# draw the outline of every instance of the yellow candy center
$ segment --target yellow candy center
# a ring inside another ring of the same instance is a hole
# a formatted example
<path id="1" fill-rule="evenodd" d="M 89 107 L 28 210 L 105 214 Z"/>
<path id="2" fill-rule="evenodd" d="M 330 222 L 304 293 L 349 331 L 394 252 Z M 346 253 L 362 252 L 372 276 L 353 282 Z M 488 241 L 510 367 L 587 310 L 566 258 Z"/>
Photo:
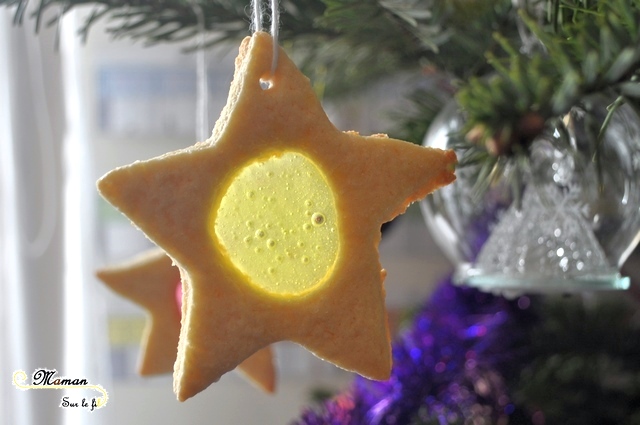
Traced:
<path id="1" fill-rule="evenodd" d="M 300 294 L 323 283 L 331 271 L 338 255 L 339 237 L 336 206 L 332 190 L 322 172 L 310 159 L 299 153 L 288 152 L 281 155 L 253 162 L 242 169 L 233 179 L 221 200 L 214 219 L 214 233 L 231 263 L 247 276 L 250 282 L 269 293 L 282 294 Z"/>

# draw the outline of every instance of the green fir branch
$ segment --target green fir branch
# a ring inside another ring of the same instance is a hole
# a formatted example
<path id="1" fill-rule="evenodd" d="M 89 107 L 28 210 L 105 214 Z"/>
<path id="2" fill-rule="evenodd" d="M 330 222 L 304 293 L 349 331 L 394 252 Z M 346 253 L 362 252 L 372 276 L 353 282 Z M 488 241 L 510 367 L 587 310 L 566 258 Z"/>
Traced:
<path id="1" fill-rule="evenodd" d="M 488 68 L 481 55 L 495 44 L 486 28 L 516 37 L 511 0 L 476 0 L 472 9 L 466 0 L 291 0 L 280 2 L 281 15 L 280 42 L 298 56 L 302 69 L 325 88 L 324 93 L 329 96 L 347 93 L 366 86 L 375 80 L 404 70 L 432 66 L 462 80 L 485 72 Z M 104 22 L 108 33 L 117 38 L 128 38 L 148 44 L 192 41 L 199 33 L 197 8 L 202 8 L 207 46 L 231 40 L 235 42 L 249 34 L 250 13 L 248 0 L 173 0 L 44 0 L 27 12 L 27 0 L 0 0 L 0 5 L 14 9 L 14 22 L 22 25 L 26 19 L 34 19 L 36 32 L 42 25 L 55 25 L 56 21 L 45 21 L 44 16 L 51 11 L 66 13 L 80 7 L 91 7 L 91 11 L 79 31 L 82 37 L 87 38 L 92 27 L 99 21 Z"/>
<path id="2" fill-rule="evenodd" d="M 377 80 L 408 70 L 429 75 L 438 74 L 460 89 L 456 97 L 468 122 L 459 138 L 460 166 L 478 166 L 478 188 L 487 187 L 504 172 L 517 183 L 526 171 L 529 146 L 548 124 L 557 120 L 589 96 L 607 93 L 640 112 L 640 0 L 528 0 L 526 9 L 515 9 L 511 0 L 315 0 L 283 0 L 280 5 L 281 15 L 280 43 L 286 48 L 323 97 L 338 97 L 368 86 Z M 32 18 L 37 31 L 42 25 L 55 25 L 59 15 L 80 7 L 93 8 L 79 32 L 86 38 L 97 21 L 105 22 L 108 32 L 115 37 L 139 40 L 147 44 L 190 41 L 199 33 L 197 9 L 203 10 L 207 46 L 231 40 L 235 42 L 249 34 L 250 11 L 248 0 L 190 0 L 42 0 L 31 9 L 27 9 L 27 0 L 0 0 L 0 6 L 14 8 L 14 22 L 19 25 Z M 450 94 L 436 90 L 431 96 L 419 91 L 409 96 L 416 107 L 410 108 L 398 120 L 401 128 L 393 132 L 418 143 L 435 115 L 422 101 Z M 606 118 L 594 132 L 594 141 L 605 132 Z M 537 43 L 522 39 L 522 31 L 529 33 Z M 593 148 L 596 162 L 600 161 L 597 142 Z"/>
<path id="3" fill-rule="evenodd" d="M 548 126 L 563 129 L 562 118 L 574 107 L 583 104 L 588 98 L 604 94 L 616 99 L 609 107 L 608 115 L 593 125 L 592 155 L 598 173 L 600 190 L 604 190 L 602 173 L 604 166 L 600 146 L 610 119 L 620 105 L 629 104 L 639 113 L 640 99 L 640 0 L 608 0 L 604 1 L 549 1 L 551 22 L 539 22 L 521 10 L 520 17 L 527 28 L 540 42 L 538 49 L 532 52 L 522 52 L 518 45 L 499 34 L 493 36 L 504 52 L 501 57 L 489 51 L 485 58 L 494 70 L 490 75 L 471 78 L 457 94 L 457 99 L 468 120 L 460 135 L 462 153 L 461 166 L 472 166 L 477 168 L 479 197 L 492 182 L 488 180 L 487 168 L 499 171 L 501 177 L 513 184 L 516 200 L 518 190 L 517 177 L 527 174 L 529 147 Z M 508 162 L 500 171 L 495 167 L 501 162 L 478 155 L 477 151 L 485 151 Z"/>
<path id="4" fill-rule="evenodd" d="M 495 37 L 508 56 L 500 58 L 489 52 L 486 60 L 495 70 L 490 77 L 472 78 L 459 93 L 457 98 L 468 117 L 467 132 L 474 128 L 482 130 L 482 134 L 473 141 L 482 143 L 487 140 L 508 136 L 508 139 L 499 139 L 497 144 L 509 146 L 520 145 L 526 147 L 537 134 L 521 134 L 522 119 L 533 112 L 545 120 L 565 114 L 587 96 L 610 91 L 617 93 L 625 101 L 638 102 L 640 91 L 637 79 L 640 71 L 640 1 L 609 0 L 599 2 L 560 2 L 559 8 L 563 21 L 554 34 L 547 25 L 541 25 L 522 12 L 521 18 L 531 32 L 537 36 L 543 48 L 529 55 L 520 52 L 517 47 L 496 33 Z"/>

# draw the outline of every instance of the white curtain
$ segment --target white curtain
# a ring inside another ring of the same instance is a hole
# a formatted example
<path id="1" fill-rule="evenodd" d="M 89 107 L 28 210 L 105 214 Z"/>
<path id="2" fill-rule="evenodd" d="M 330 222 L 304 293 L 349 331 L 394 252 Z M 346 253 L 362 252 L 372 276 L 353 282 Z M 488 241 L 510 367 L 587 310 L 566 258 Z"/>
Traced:
<path id="1" fill-rule="evenodd" d="M 19 390 L 11 384 L 14 371 L 23 369 L 31 382 L 31 374 L 38 368 L 57 369 L 60 376 L 88 379 L 90 383 L 101 384 L 108 390 L 109 383 L 101 366 L 106 364 L 106 350 L 99 336 L 103 309 L 93 296 L 92 258 L 93 246 L 93 182 L 87 180 L 90 157 L 84 135 L 87 118 L 82 107 L 78 83 L 77 41 L 74 36 L 73 17 L 66 17 L 61 27 L 59 49 L 55 48 L 56 28 L 41 28 L 37 35 L 30 19 L 22 27 L 12 25 L 13 11 L 0 7 L 0 371 L 0 425 L 98 423 L 108 415 L 101 411 L 90 413 L 82 409 L 62 409 L 60 405 L 62 396 L 82 397 L 81 390 Z"/>

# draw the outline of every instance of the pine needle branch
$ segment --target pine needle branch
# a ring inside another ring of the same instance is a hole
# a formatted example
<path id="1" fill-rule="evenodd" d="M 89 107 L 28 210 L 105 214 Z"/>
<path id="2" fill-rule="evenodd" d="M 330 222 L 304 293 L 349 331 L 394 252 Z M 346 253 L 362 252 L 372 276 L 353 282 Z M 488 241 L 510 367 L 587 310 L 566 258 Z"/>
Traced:
<path id="1" fill-rule="evenodd" d="M 496 34 L 496 39 L 507 55 L 498 59 L 492 54 L 487 54 L 487 62 L 493 66 L 495 73 L 487 78 L 474 78 L 458 93 L 458 99 L 468 118 L 467 133 L 475 128 L 473 142 L 482 145 L 489 142 L 498 146 L 497 154 L 512 154 L 515 146 L 521 146 L 526 154 L 530 142 L 545 128 L 539 125 L 537 133 L 522 127 L 533 112 L 542 122 L 563 115 L 585 98 L 599 93 L 611 92 L 620 97 L 620 102 L 638 103 L 640 96 L 638 77 L 640 70 L 640 1 L 606 0 L 597 2 L 573 1 L 552 2 L 552 32 L 548 23 L 543 25 L 521 12 L 521 18 L 528 28 L 540 41 L 543 48 L 531 54 L 523 54 L 512 44 Z"/>
<path id="2" fill-rule="evenodd" d="M 511 0 L 477 0 L 472 9 L 465 0 L 290 0 L 281 2 L 281 18 L 280 42 L 297 55 L 304 71 L 326 88 L 325 94 L 329 96 L 347 92 L 363 87 L 377 79 L 409 68 L 418 69 L 426 65 L 433 66 L 461 79 L 484 72 L 489 68 L 482 58 L 483 51 L 491 50 L 494 43 L 486 28 L 515 36 Z M 43 17 L 50 10 L 66 12 L 82 7 L 91 7 L 92 11 L 85 20 L 79 32 L 86 40 L 92 27 L 99 21 L 105 22 L 107 31 L 116 38 L 130 38 L 150 45 L 158 43 L 183 42 L 193 39 L 198 33 L 198 20 L 194 5 L 187 0 L 43 0 L 27 12 L 27 0 L 0 0 L 0 5 L 14 9 L 14 22 L 22 25 L 27 18 L 34 20 L 36 31 L 43 25 L 52 25 L 56 22 L 44 22 Z M 199 0 L 196 5 L 203 10 L 207 46 L 231 40 L 236 41 L 249 34 L 249 2 L 245 0 Z"/>

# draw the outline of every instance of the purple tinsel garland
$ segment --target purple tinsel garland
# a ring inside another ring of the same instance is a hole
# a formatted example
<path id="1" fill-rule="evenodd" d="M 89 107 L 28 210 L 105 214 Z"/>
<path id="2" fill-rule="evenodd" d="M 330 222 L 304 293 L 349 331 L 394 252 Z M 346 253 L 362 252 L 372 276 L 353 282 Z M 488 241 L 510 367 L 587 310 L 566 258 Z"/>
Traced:
<path id="1" fill-rule="evenodd" d="M 394 367 L 389 381 L 378 382 L 356 377 L 350 390 L 326 402 L 318 409 L 305 410 L 297 425 L 382 425 L 482 423 L 487 424 L 530 423 L 514 403 L 507 384 L 519 372 L 518 365 L 522 365 L 531 355 L 526 347 L 530 326 L 536 321 L 530 307 L 531 300 L 525 296 L 512 300 L 484 293 L 474 289 L 458 287 L 448 281 L 440 285 L 426 305 L 415 317 L 412 327 L 401 334 L 393 346 Z"/>

